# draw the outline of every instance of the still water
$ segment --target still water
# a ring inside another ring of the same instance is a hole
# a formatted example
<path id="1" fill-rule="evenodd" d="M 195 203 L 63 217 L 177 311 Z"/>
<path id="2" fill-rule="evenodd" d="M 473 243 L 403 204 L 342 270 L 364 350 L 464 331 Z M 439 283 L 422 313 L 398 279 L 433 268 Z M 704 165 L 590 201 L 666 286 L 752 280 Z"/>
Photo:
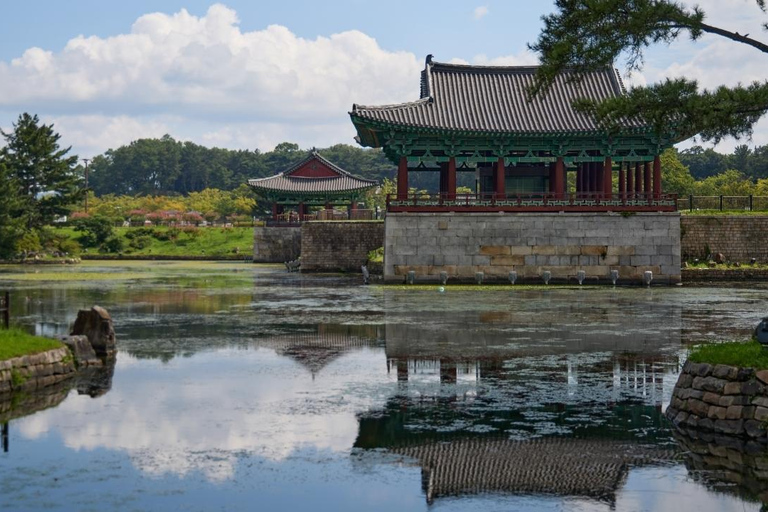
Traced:
<path id="1" fill-rule="evenodd" d="M 662 416 L 689 346 L 696 343 L 748 339 L 751 329 L 768 310 L 767 289 L 666 287 L 650 288 L 502 287 L 473 290 L 362 286 L 358 276 L 313 276 L 290 274 L 277 267 L 214 263 L 148 263 L 0 269 L 0 288 L 12 289 L 14 322 L 40 334 L 66 333 L 78 310 L 97 304 L 109 309 L 115 322 L 119 351 L 115 365 L 91 379 L 5 404 L 9 451 L 0 453 L 0 510 L 401 510 L 726 511 L 759 510 L 768 490 L 768 456 L 723 457 L 701 456 L 708 449 L 676 435 Z"/>

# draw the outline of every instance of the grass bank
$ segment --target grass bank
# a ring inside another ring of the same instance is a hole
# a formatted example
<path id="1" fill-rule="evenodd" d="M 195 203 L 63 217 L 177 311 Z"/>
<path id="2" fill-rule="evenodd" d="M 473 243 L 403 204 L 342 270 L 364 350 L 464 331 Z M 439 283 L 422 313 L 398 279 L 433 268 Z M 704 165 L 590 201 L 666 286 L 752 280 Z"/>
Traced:
<path id="1" fill-rule="evenodd" d="M 121 242 L 121 249 L 108 252 L 100 252 L 95 248 L 83 248 L 79 254 L 84 257 L 103 257 L 112 258 L 119 256 L 141 257 L 212 258 L 234 257 L 251 255 L 253 251 L 253 227 L 209 227 L 199 228 L 139 227 L 127 228 L 114 228 L 114 234 Z M 69 227 L 55 229 L 56 233 L 77 241 L 82 234 Z"/>
<path id="2" fill-rule="evenodd" d="M 764 349 L 758 342 L 754 341 L 748 342 L 733 342 L 703 345 L 695 347 L 689 355 L 688 359 L 693 362 L 700 363 L 718 364 L 759 369 L 768 369 L 768 350 Z"/>
<path id="3" fill-rule="evenodd" d="M 31 335 L 19 329 L 12 328 L 8 330 L 0 330 L 0 361 L 10 359 L 16 357 L 35 354 L 62 347 L 64 345 L 58 341 Z"/>

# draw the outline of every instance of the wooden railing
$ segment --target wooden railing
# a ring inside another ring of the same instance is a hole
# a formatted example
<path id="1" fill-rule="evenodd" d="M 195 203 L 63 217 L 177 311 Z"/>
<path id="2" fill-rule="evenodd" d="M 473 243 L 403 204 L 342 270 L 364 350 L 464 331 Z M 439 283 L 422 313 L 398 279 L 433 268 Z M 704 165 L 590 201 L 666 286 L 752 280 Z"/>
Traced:
<path id="1" fill-rule="evenodd" d="M 276 226 L 300 226 L 302 223 L 310 221 L 332 221 L 355 220 L 370 220 L 374 219 L 374 210 L 368 209 L 357 209 L 349 211 L 329 210 L 321 210 L 315 213 L 302 215 L 292 212 L 280 214 L 275 218 L 266 220 L 266 225 L 271 227 Z"/>
<path id="2" fill-rule="evenodd" d="M 545 193 L 506 195 L 492 193 L 486 194 L 427 194 L 413 193 L 401 198 L 394 194 L 387 195 L 387 212 L 438 212 L 453 211 L 476 212 L 490 212 L 507 211 L 511 212 L 562 211 L 586 212 L 593 211 L 677 211 L 677 196 L 673 194 L 654 194 L 650 193 L 624 194 L 614 193 L 610 198 L 601 193 L 583 193 L 563 194 Z"/>

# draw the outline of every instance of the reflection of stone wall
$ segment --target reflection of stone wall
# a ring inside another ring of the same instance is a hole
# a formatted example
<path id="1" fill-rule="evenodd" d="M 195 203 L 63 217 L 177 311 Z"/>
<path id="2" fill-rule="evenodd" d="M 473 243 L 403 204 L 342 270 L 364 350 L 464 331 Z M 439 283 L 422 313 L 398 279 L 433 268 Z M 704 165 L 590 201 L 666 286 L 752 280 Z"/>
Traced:
<path id="1" fill-rule="evenodd" d="M 384 223 L 375 222 L 310 222 L 303 224 L 301 232 L 301 271 L 360 271 L 360 267 L 366 263 L 368 252 L 384 246 Z"/>
<path id="2" fill-rule="evenodd" d="M 67 381 L 32 392 L 26 393 L 0 395 L 0 423 L 4 423 L 14 419 L 30 415 L 39 411 L 59 405 L 68 395 L 71 389 L 72 383 Z"/>
<path id="3" fill-rule="evenodd" d="M 415 271 L 417 279 L 435 279 L 442 270 L 455 279 L 472 280 L 476 272 L 484 272 L 487 280 L 507 280 L 509 271 L 515 270 L 521 280 L 535 280 L 540 283 L 543 270 L 550 270 L 553 281 L 575 279 L 578 270 L 584 270 L 588 279 L 608 281 L 611 270 L 618 270 L 621 281 L 641 281 L 644 271 L 652 271 L 656 282 L 680 282 L 680 226 L 678 213 L 639 213 L 628 216 L 610 213 L 517 213 L 512 215 L 488 214 L 389 214 L 386 218 L 386 235 L 384 279 L 391 281 L 403 280 L 408 271 Z"/>
<path id="4" fill-rule="evenodd" d="M 683 428 L 673 436 L 683 449 L 686 465 L 693 475 L 718 492 L 734 494 L 768 503 L 768 454 L 762 445 L 753 440 L 745 441 L 736 439 L 732 437 L 700 432 Z"/>
<path id="5" fill-rule="evenodd" d="M 768 232 L 768 216 L 733 216 L 717 215 L 715 216 L 682 216 L 681 221 L 681 231 L 682 253 L 685 258 L 704 258 L 709 254 L 721 253 L 730 261 L 747 262 L 752 256 L 763 262 L 768 261 L 768 245 L 765 240 Z"/>
<path id="6" fill-rule="evenodd" d="M 753 438 L 767 444 L 766 427 L 768 419 L 768 370 L 756 372 L 749 368 L 741 368 L 724 365 L 712 365 L 687 361 L 684 366 L 674 390 L 671 403 L 665 415 L 678 427 L 697 429 L 702 431 Z"/>
<path id="7" fill-rule="evenodd" d="M 254 250 L 253 263 L 280 263 L 297 259 L 299 257 L 301 248 L 301 229 L 297 227 L 254 227 Z"/>
<path id="8" fill-rule="evenodd" d="M 52 385 L 74 376 L 75 368 L 72 356 L 67 348 L 63 347 L 38 354 L 18 357 L 0 362 L 0 394 L 16 391 L 30 391 Z"/>

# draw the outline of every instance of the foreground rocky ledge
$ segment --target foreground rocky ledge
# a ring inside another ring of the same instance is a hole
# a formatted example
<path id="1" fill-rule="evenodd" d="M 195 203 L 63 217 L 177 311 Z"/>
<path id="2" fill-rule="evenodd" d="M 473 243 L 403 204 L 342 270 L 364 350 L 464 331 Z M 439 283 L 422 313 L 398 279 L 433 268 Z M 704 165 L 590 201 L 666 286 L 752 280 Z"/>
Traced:
<path id="1" fill-rule="evenodd" d="M 27 355 L 0 361 L 0 395 L 16 392 L 28 392 L 54 385 L 75 376 L 78 370 L 81 372 L 88 367 L 100 367 L 113 365 L 116 352 L 115 335 L 112 319 L 106 310 L 96 305 L 89 310 L 80 310 L 70 336 L 57 337 L 65 346 L 33 355 Z"/>
<path id="2" fill-rule="evenodd" d="M 743 368 L 725 365 L 713 365 L 705 363 L 695 363 L 688 361 L 684 366 L 673 392 L 672 399 L 665 416 L 679 429 L 694 430 L 747 438 L 763 444 L 768 444 L 766 429 L 768 425 L 768 370 L 755 371 L 751 368 Z"/>

